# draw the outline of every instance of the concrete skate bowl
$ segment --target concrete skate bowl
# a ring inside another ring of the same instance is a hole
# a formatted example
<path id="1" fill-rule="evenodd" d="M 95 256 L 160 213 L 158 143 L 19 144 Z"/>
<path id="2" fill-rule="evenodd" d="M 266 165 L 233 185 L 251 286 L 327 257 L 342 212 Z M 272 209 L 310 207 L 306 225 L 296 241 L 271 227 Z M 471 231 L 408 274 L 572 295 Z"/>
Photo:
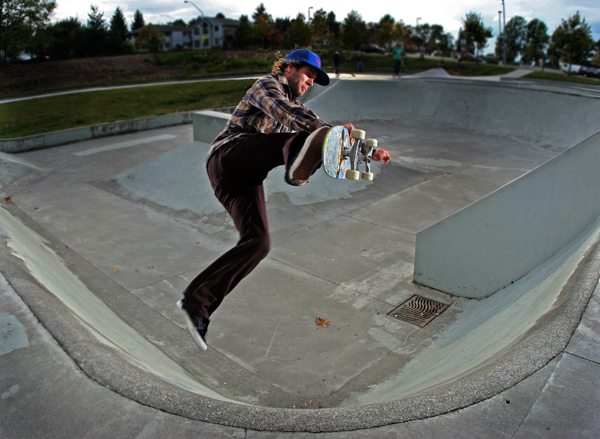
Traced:
<path id="1" fill-rule="evenodd" d="M 337 394 L 344 396 L 334 408 L 306 408 L 265 403 L 260 394 L 237 398 L 234 392 L 224 392 L 222 383 L 197 378 L 158 350 L 145 356 L 144 340 L 135 337 L 124 347 L 126 361 L 139 366 L 132 372 L 103 379 L 113 389 L 144 404 L 192 419 L 258 430 L 319 432 L 361 429 L 426 418 L 462 408 L 496 395 L 539 370 L 564 349 L 597 283 L 597 236 L 600 199 L 596 171 L 600 162 L 600 96 L 597 91 L 575 88 L 502 82 L 407 78 L 399 81 L 351 80 L 338 82 L 309 99 L 307 105 L 324 119 L 338 123 L 351 121 L 373 133 L 382 133 L 394 159 L 408 157 L 401 133 L 436 131 L 433 142 L 451 134 L 470 138 L 466 152 L 477 138 L 498 156 L 522 148 L 549 154 L 548 159 L 527 173 L 469 205 L 456 209 L 445 219 L 414 231 L 416 246 L 414 253 L 414 281 L 450 307 L 430 327 L 428 335 L 420 338 L 417 329 L 409 333 L 393 333 L 396 323 L 386 315 L 368 316 L 379 323 L 370 344 L 386 343 L 391 353 L 383 360 L 385 373 L 376 374 L 367 367 L 360 373 L 361 389 L 350 383 Z M 105 185 L 119 195 L 168 212 L 187 209 L 173 203 L 175 193 L 155 195 L 147 187 L 167 187 L 157 169 L 165 168 L 179 154 L 184 156 L 180 163 L 198 161 L 206 152 L 208 140 L 198 132 L 195 141 L 117 176 Z M 436 157 L 428 157 L 376 169 L 380 182 L 403 182 L 399 174 L 412 174 L 416 183 L 385 190 L 370 206 L 370 215 L 362 216 L 357 210 L 345 215 L 362 221 L 370 231 L 386 226 L 394 237 L 394 221 L 399 221 L 393 205 L 406 200 L 405 190 L 417 188 L 423 182 L 440 181 L 451 172 L 431 170 Z M 320 190 L 320 179 L 309 192 L 325 198 L 299 200 L 278 183 L 270 183 L 272 210 L 282 208 L 280 193 L 318 215 L 320 203 L 338 203 L 363 208 L 365 195 L 377 182 L 350 193 Z M 210 228 L 224 217 L 213 205 L 188 207 Z M 352 314 L 355 300 L 344 315 L 348 322 L 359 325 L 360 313 Z M 116 320 L 111 322 L 116 340 L 123 337 Z M 214 117 L 213 125 L 222 127 L 225 118 Z M 107 325 L 100 320 L 88 323 L 90 327 Z M 349 353 L 349 357 L 370 355 L 359 351 Z M 406 269 L 406 264 L 391 264 L 391 268 Z M 151 172 L 152 183 L 141 182 Z M 278 237 L 287 233 L 276 225 Z M 146 358 L 160 358 L 152 365 Z M 330 229 L 322 228 L 323 240 Z M 274 250 L 283 263 L 291 264 Z M 332 218 L 319 217 L 323 224 Z M 426 174 L 433 176 L 428 180 L 420 179 Z M 99 316 L 100 303 L 93 310 Z M 411 163 L 425 166 L 412 169 Z M 412 206 L 403 204 L 403 213 Z M 408 340 L 413 335 L 419 343 Z"/>

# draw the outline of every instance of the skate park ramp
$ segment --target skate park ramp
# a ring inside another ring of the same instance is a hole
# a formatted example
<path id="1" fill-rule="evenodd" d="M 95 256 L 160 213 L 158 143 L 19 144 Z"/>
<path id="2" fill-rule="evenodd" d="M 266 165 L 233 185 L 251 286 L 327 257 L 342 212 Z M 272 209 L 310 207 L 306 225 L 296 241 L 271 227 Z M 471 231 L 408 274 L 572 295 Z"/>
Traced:
<path id="1" fill-rule="evenodd" d="M 139 402 L 192 419 L 262 430 L 291 431 L 332 431 L 365 428 L 433 416 L 473 404 L 516 384 L 549 362 L 565 346 L 599 278 L 586 267 L 596 250 L 598 212 L 592 210 L 574 220 L 552 197 L 544 206 L 533 202 L 546 193 L 578 201 L 567 208 L 572 212 L 582 201 L 579 188 L 592 206 L 600 205 L 592 173 L 600 144 L 600 95 L 596 90 L 507 81 L 404 78 L 397 80 L 341 80 L 308 96 L 307 105 L 323 118 L 334 123 L 352 122 L 390 151 L 392 163 L 374 165 L 375 181 L 334 181 L 319 171 L 305 187 L 287 187 L 281 169 L 274 170 L 264 184 L 273 243 L 270 255 L 236 289 L 213 316 L 208 336 L 209 351 L 199 353 L 174 305 L 186 285 L 213 260 L 237 242 L 237 232 L 210 189 L 203 165 L 212 135 L 187 126 L 88 141 L 19 155 L 21 173 L 3 187 L 3 196 L 11 199 L 0 211 L 1 238 L 8 243 L 7 260 L 19 260 L 1 271 L 9 278 L 27 270 L 42 288 L 31 286 L 22 292 L 26 302 L 88 375 L 112 389 Z M 502 225 L 524 214 L 525 221 L 542 221 L 528 206 L 559 212 L 557 223 L 535 235 L 515 236 L 521 242 L 530 240 L 537 258 L 507 274 L 501 262 L 479 274 L 485 280 L 500 272 L 512 280 L 491 292 L 476 295 L 477 286 L 456 292 L 447 284 L 443 262 L 483 259 L 482 255 L 502 253 L 513 232 Z M 479 215 L 487 233 L 500 237 L 478 246 L 477 234 L 465 248 L 442 240 L 446 226 L 483 209 L 497 219 L 496 199 L 506 200 L 501 208 L 510 211 L 501 224 Z M 444 309 L 428 323 L 413 324 L 389 314 L 415 295 L 442 305 Z M 193 124 L 211 124 L 217 132 L 228 116 L 200 113 Z M 567 192 L 558 190 L 559 181 L 547 172 L 577 180 Z M 323 326 L 316 324 L 317 317 L 330 322 Z M 590 165 L 580 167 L 574 157 Z"/>

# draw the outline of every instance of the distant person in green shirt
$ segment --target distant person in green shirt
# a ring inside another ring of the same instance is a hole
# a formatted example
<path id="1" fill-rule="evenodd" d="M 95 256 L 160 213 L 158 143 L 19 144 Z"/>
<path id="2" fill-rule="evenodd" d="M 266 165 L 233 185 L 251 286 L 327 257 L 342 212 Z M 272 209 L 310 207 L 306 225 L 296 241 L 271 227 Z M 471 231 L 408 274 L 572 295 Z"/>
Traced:
<path id="1" fill-rule="evenodd" d="M 399 43 L 393 48 L 394 60 L 394 77 L 399 76 L 399 70 L 402 64 L 402 51 L 401 46 Z"/>

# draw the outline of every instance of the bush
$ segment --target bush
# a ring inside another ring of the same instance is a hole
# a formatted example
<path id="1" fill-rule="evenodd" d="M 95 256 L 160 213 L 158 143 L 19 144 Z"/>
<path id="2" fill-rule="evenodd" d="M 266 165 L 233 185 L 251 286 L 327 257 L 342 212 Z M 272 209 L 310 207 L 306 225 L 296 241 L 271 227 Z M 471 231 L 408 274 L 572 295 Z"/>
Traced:
<path id="1" fill-rule="evenodd" d="M 191 62 L 187 64 L 182 68 L 185 70 L 193 71 L 197 71 L 201 69 L 201 64 L 197 62 Z"/>
<path id="2" fill-rule="evenodd" d="M 267 58 L 234 58 L 226 61 L 219 61 L 217 60 L 209 62 L 206 66 L 209 71 L 218 71 L 223 70 L 227 71 L 236 70 L 269 70 L 272 64 Z"/>

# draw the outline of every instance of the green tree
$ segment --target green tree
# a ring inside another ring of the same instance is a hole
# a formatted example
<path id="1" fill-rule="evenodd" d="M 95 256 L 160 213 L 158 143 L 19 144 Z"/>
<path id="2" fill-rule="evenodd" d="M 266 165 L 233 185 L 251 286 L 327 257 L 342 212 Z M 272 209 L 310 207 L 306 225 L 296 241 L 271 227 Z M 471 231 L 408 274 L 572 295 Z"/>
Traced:
<path id="1" fill-rule="evenodd" d="M 176 20 L 169 22 L 166 24 L 173 26 L 183 27 L 187 27 L 187 26 L 186 22 L 182 19 L 176 19 Z"/>
<path id="2" fill-rule="evenodd" d="M 47 55 L 52 59 L 60 60 L 85 56 L 87 49 L 87 40 L 86 31 L 82 23 L 76 17 L 73 17 L 56 22 L 48 28 L 51 35 L 51 43 Z"/>
<path id="3" fill-rule="evenodd" d="M 277 18 L 275 21 L 275 25 L 276 29 L 280 30 L 282 34 L 286 33 L 291 23 L 291 21 L 289 17 L 284 17 L 286 18 Z"/>
<path id="4" fill-rule="evenodd" d="M 88 56 L 99 56 L 106 55 L 109 50 L 109 45 L 110 37 L 108 27 L 103 13 L 99 11 L 97 6 L 91 4 L 88 16 L 88 20 L 86 24 L 87 44 L 87 48 Z"/>
<path id="5" fill-rule="evenodd" d="M 255 22 L 260 16 L 267 15 L 269 15 L 266 13 L 266 9 L 263 3 L 261 3 L 256 9 L 252 16 L 252 18 Z"/>
<path id="6" fill-rule="evenodd" d="M 329 29 L 329 25 L 327 19 L 327 15 L 326 11 L 321 8 L 315 12 L 310 24 L 314 44 L 319 48 L 321 44 L 322 44 L 330 38 L 331 34 Z"/>
<path id="7" fill-rule="evenodd" d="M 147 50 L 152 53 L 157 53 L 161 48 L 165 41 L 165 37 L 163 33 L 159 32 L 154 25 L 150 23 L 150 24 L 143 26 L 140 33 L 136 39 L 135 44 L 136 49 L 141 50 Z"/>
<path id="8" fill-rule="evenodd" d="M 42 59 L 49 56 L 50 50 L 54 43 L 54 38 L 52 25 L 44 25 L 36 28 L 34 35 L 32 37 L 24 47 L 24 51 L 28 53 L 33 57 L 38 59 Z"/>
<path id="9" fill-rule="evenodd" d="M 536 65 L 543 65 L 544 61 L 546 58 L 546 52 L 550 38 L 547 25 L 542 21 L 538 19 L 532 19 L 527 25 L 527 35 L 522 58 L 523 62 L 528 63 L 532 62 Z"/>
<path id="10" fill-rule="evenodd" d="M 527 22 L 522 16 L 512 17 L 506 25 L 504 35 L 506 39 L 506 56 L 507 62 L 514 62 L 518 56 L 523 54 L 524 49 L 527 42 Z M 497 41 L 496 54 L 504 54 L 504 42 L 500 37 Z"/>
<path id="11" fill-rule="evenodd" d="M 428 43 L 431 37 L 432 32 L 432 28 L 429 24 L 425 23 L 416 28 L 410 40 L 420 49 L 418 50 L 429 52 Z"/>
<path id="12" fill-rule="evenodd" d="M 136 10 L 134 14 L 133 23 L 132 21 L 131 27 L 131 31 L 133 31 L 137 29 L 141 29 L 145 24 L 144 17 L 143 19 L 143 14 L 138 10 Z"/>
<path id="13" fill-rule="evenodd" d="M 592 63 L 596 65 L 600 65 L 600 40 L 598 40 L 596 44 L 596 52 L 593 58 L 592 59 Z"/>
<path id="14" fill-rule="evenodd" d="M 13 58 L 19 55 L 25 46 L 30 43 L 37 29 L 43 29 L 48 22 L 52 13 L 56 7 L 56 2 L 52 0 L 0 0 L 0 66 L 6 64 L 8 58 Z"/>
<path id="15" fill-rule="evenodd" d="M 479 54 L 487 45 L 487 40 L 492 37 L 493 32 L 491 27 L 485 27 L 483 20 L 480 14 L 470 11 L 472 12 L 467 13 L 463 21 L 462 36 L 459 32 L 459 36 L 461 40 L 461 46 L 463 38 L 466 47 L 461 47 L 461 50 Z"/>
<path id="16" fill-rule="evenodd" d="M 428 51 L 430 53 L 435 53 L 441 56 L 451 56 L 453 49 L 453 35 L 445 32 L 442 25 L 435 24 L 431 26 L 431 31 L 429 35 L 429 39 L 427 43 Z"/>
<path id="17" fill-rule="evenodd" d="M 307 23 L 306 18 L 303 13 L 298 13 L 297 17 L 291 21 L 291 22 L 286 35 L 286 43 L 292 47 L 296 46 L 305 47 L 309 45 L 311 41 L 312 36 L 311 29 L 310 25 Z"/>
<path id="18" fill-rule="evenodd" d="M 348 15 L 344 20 L 341 27 L 340 36 L 343 43 L 345 45 L 352 49 L 357 49 L 366 40 L 368 33 L 366 24 L 359 13 L 353 10 Z"/>
<path id="19" fill-rule="evenodd" d="M 261 47 L 264 48 L 265 46 L 265 41 L 273 32 L 275 28 L 274 24 L 269 14 L 262 14 L 258 15 L 252 28 L 252 37 L 256 40 L 261 42 Z"/>
<path id="20" fill-rule="evenodd" d="M 249 20 L 248 16 L 242 15 L 239 20 L 239 24 L 235 31 L 233 39 L 233 45 L 238 48 L 242 49 L 248 47 L 252 42 L 252 27 Z"/>
<path id="21" fill-rule="evenodd" d="M 560 55 L 560 57 L 564 62 L 569 64 L 569 76 L 571 65 L 587 61 L 592 55 L 595 47 L 595 42 L 592 37 L 591 27 L 587 23 L 585 19 L 578 12 L 566 20 L 561 20 L 561 25 L 555 29 L 551 39 L 554 51 Z"/>
<path id="22" fill-rule="evenodd" d="M 111 19 L 109 33 L 111 54 L 123 54 L 131 51 L 131 47 L 127 42 L 128 26 L 123 13 L 120 7 L 117 7 Z"/>
<path id="23" fill-rule="evenodd" d="M 335 13 L 332 11 L 328 13 L 327 17 L 327 21 L 328 27 L 331 33 L 334 40 L 338 41 L 339 39 L 340 34 L 341 26 L 340 22 L 336 21 L 336 17 Z"/>
<path id="24" fill-rule="evenodd" d="M 378 24 L 377 40 L 380 45 L 389 49 L 391 48 L 392 41 L 394 40 L 394 29 L 395 19 L 391 15 L 387 14 L 381 18 Z"/>

